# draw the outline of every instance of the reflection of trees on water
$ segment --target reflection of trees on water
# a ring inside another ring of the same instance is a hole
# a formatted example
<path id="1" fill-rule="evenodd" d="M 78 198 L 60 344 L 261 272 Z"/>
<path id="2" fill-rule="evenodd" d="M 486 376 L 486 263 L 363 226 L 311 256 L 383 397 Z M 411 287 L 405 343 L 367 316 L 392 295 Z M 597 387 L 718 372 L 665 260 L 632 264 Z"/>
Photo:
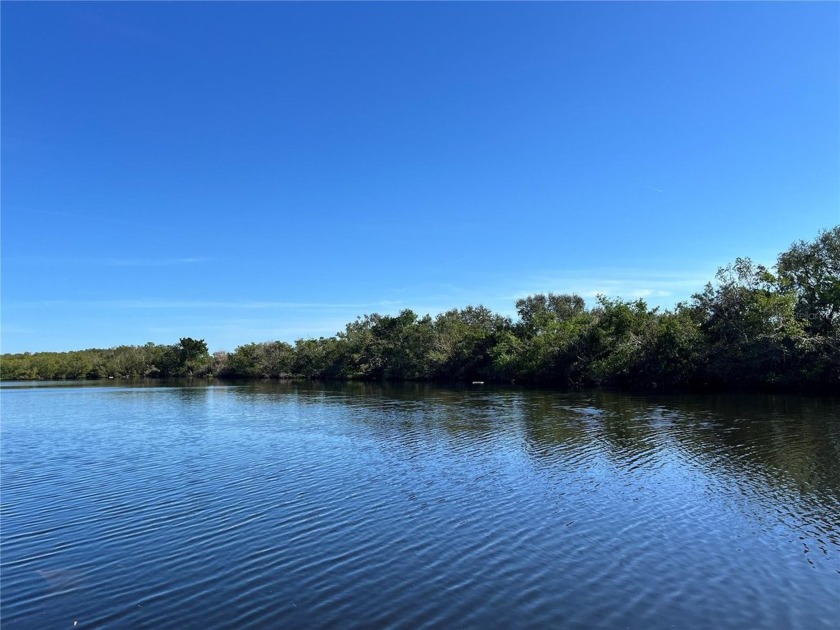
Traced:
<path id="1" fill-rule="evenodd" d="M 413 456 L 425 448 L 446 448 L 457 452 L 489 453 L 510 447 L 511 441 L 519 439 L 522 394 L 519 390 L 500 388 L 460 387 L 446 388 L 420 383 L 395 384 L 363 382 L 256 382 L 235 388 L 236 394 L 243 402 L 274 406 L 279 418 L 289 405 L 294 405 L 306 415 L 310 409 L 312 421 L 324 421 L 325 414 L 343 422 L 346 431 L 353 432 L 349 427 L 357 426 L 359 439 L 374 439 L 393 452 L 405 446 L 407 456 Z"/>
<path id="2" fill-rule="evenodd" d="M 747 510 L 766 512 L 769 507 L 779 523 L 786 523 L 794 513 L 807 516 L 809 522 L 803 525 L 825 551 L 825 540 L 840 548 L 840 421 L 836 399 L 811 397 L 757 395 L 679 396 L 634 396 L 599 391 L 588 396 L 555 396 L 544 394 L 526 406 L 525 431 L 535 463 L 550 463 L 559 448 L 584 450 L 613 464 L 616 474 L 625 474 L 633 467 L 661 467 L 670 454 L 706 475 L 712 488 L 743 500 Z"/>
<path id="3" fill-rule="evenodd" d="M 602 391 L 564 392 L 497 387 L 462 387 L 444 388 L 422 383 L 384 384 L 365 382 L 331 383 L 252 383 L 234 390 L 252 401 L 332 408 L 364 431 L 375 431 L 379 438 L 414 452 L 430 444 L 473 453 L 503 448 L 520 450 L 535 464 L 563 463 L 584 453 L 610 463 L 618 473 L 659 464 L 671 454 L 751 496 L 782 502 L 801 501 L 823 523 L 840 522 L 840 421 L 837 398 L 750 394 L 641 396 Z"/>
<path id="4" fill-rule="evenodd" d="M 632 396 L 618 396 L 603 392 L 565 393 L 535 392 L 525 406 L 525 432 L 533 453 L 551 453 L 554 446 L 568 448 L 570 444 L 586 445 L 591 449 L 597 449 L 607 457 L 622 460 L 649 449 L 651 436 L 654 430 L 650 422 L 653 417 L 650 412 L 656 408 Z"/>
<path id="5" fill-rule="evenodd" d="M 821 492 L 840 501 L 840 419 L 837 400 L 831 398 L 759 395 L 677 396 L 635 396 L 606 392 L 594 392 L 587 394 L 562 394 L 536 393 L 523 404 L 525 432 L 534 453 L 568 442 L 601 443 L 605 456 L 619 459 L 640 454 L 652 448 L 670 446 L 680 448 L 692 459 L 710 466 L 759 473 L 770 483 L 783 483 L 802 492 Z"/>
<path id="6" fill-rule="evenodd" d="M 785 523 L 796 513 L 807 516 L 806 530 L 826 552 L 826 540 L 840 548 L 840 418 L 837 413 L 837 400 L 788 396 L 711 396 L 707 402 L 700 396 L 681 401 L 679 409 L 683 417 L 679 423 L 680 446 L 695 461 L 734 485 L 742 495 L 773 505 L 778 522 Z"/>
<path id="7" fill-rule="evenodd" d="M 790 396 L 731 395 L 702 397 L 680 397 L 664 403 L 678 415 L 673 426 L 681 445 L 689 452 L 713 465 L 720 465 L 735 471 L 739 470 L 761 475 L 767 483 L 783 484 L 786 490 L 795 490 L 803 494 L 816 493 L 840 503 L 840 419 L 836 400 Z"/>
<path id="8" fill-rule="evenodd" d="M 556 447 L 597 442 L 606 456 L 620 461 L 666 445 L 680 448 L 691 458 L 709 465 L 759 472 L 770 482 L 791 485 L 803 493 L 817 492 L 840 498 L 840 401 L 834 398 L 752 394 L 643 396 L 601 391 L 579 392 L 557 392 L 498 387 L 442 387 L 421 383 L 390 384 L 365 382 L 315 383 L 275 382 L 253 382 L 233 389 L 238 396 L 267 403 L 294 403 L 305 407 L 325 405 L 352 409 L 352 420 L 374 426 L 423 424 L 460 440 L 471 435 L 491 438 L 497 433 L 521 432 L 530 454 L 537 456 Z"/>

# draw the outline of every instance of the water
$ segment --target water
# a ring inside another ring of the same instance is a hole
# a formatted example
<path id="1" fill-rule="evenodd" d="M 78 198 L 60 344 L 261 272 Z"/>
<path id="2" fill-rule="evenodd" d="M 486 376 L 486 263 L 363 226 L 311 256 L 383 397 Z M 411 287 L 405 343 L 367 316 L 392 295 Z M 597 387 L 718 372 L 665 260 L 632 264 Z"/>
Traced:
<path id="1" fill-rule="evenodd" d="M 141 627 L 174 628 L 321 627 L 806 628 L 840 628 L 840 419 L 838 399 L 770 396 L 633 396 L 603 393 L 566 393 L 481 387 L 454 389 L 420 386 L 251 384 L 239 386 L 133 387 L 93 384 L 4 385 L 2 390 L 0 604 L 3 628 Z"/>

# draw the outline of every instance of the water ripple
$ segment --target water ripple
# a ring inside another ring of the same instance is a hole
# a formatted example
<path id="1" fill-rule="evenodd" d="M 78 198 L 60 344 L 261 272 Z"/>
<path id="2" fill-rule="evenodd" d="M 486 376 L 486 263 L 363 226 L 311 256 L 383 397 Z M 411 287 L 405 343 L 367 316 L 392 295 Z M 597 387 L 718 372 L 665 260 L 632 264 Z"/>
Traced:
<path id="1" fill-rule="evenodd" d="M 276 384 L 225 388 L 16 388 L 11 396 L 3 391 L 1 540 L 2 618 L 9 627 L 186 627 L 476 627 L 656 628 L 696 626 L 723 628 L 836 628 L 836 597 L 840 567 L 840 425 L 834 400 L 748 398 L 634 397 L 611 394 L 439 389 L 423 386 L 387 387 L 358 384 L 322 388 Z"/>

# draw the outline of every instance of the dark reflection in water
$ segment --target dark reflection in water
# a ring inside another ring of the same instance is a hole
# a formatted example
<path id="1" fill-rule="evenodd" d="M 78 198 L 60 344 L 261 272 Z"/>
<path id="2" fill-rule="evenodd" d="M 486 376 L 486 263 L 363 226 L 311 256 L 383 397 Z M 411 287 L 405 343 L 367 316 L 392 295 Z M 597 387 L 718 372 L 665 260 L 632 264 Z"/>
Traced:
<path id="1" fill-rule="evenodd" d="M 243 385 L 146 384 L 139 388 L 118 382 L 4 387 L 2 392 L 0 605 L 4 627 L 279 627 L 508 627 L 621 628 L 840 628 L 840 405 L 838 399 L 756 395 L 640 396 L 602 392 L 569 393 L 485 387 L 442 388 L 426 385 L 252 383 Z"/>

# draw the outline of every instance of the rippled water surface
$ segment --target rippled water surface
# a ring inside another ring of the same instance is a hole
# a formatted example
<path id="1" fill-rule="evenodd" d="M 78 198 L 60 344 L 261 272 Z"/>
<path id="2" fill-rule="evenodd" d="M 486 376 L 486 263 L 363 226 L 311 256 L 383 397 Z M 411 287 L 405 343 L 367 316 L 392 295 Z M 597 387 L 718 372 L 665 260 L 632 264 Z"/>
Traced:
<path id="1" fill-rule="evenodd" d="M 274 384 L 228 386 L 142 387 L 87 385 L 3 386 L 1 431 L 0 612 L 4 628 L 141 627 L 173 628 L 320 627 L 805 628 L 840 628 L 840 403 L 837 399 L 771 396 L 633 396 L 603 393 L 566 393 L 487 388 L 448 389 L 422 386 Z"/>

